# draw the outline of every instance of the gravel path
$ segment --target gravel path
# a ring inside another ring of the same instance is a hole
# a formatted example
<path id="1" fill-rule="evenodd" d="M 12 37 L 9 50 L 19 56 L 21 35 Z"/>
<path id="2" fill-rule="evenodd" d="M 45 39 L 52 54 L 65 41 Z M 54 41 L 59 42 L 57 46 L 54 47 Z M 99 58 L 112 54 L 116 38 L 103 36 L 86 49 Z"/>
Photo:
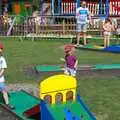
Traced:
<path id="1" fill-rule="evenodd" d="M 24 90 L 29 93 L 37 97 L 39 96 L 39 88 L 38 84 L 30 84 L 24 83 L 21 83 L 17 84 L 8 84 L 7 86 L 7 90 L 10 91 L 17 91 Z"/>

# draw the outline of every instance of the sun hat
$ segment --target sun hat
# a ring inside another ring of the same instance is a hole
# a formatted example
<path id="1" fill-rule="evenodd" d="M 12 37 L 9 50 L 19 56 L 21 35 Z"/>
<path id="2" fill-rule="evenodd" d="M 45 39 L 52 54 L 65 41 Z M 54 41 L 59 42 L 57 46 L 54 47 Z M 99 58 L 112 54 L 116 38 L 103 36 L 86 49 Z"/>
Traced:
<path id="1" fill-rule="evenodd" d="M 0 49 L 3 49 L 3 45 L 1 41 L 0 44 Z"/>
<path id="2" fill-rule="evenodd" d="M 71 44 L 67 44 L 66 46 L 65 44 L 64 51 L 66 52 L 71 51 L 74 46 Z"/>

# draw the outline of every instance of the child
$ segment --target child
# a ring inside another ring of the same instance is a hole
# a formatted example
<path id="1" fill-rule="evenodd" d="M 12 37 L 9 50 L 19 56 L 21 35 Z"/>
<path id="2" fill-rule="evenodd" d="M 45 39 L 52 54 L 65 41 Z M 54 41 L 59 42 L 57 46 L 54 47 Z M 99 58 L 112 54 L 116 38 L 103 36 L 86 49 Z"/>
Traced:
<path id="1" fill-rule="evenodd" d="M 105 21 L 104 25 L 103 23 L 104 36 L 104 48 L 108 47 L 110 44 L 110 36 L 112 31 L 114 31 L 114 26 L 113 26 L 111 21 L 108 17 Z"/>
<path id="2" fill-rule="evenodd" d="M 119 24 L 116 29 L 116 33 L 118 38 L 120 38 L 120 29 Z"/>
<path id="3" fill-rule="evenodd" d="M 67 44 L 69 45 L 66 45 L 64 49 L 65 53 L 65 58 L 63 59 L 66 63 L 66 67 L 64 73 L 68 75 L 75 76 L 76 76 L 76 72 L 78 61 L 76 58 L 77 57 L 73 55 L 73 54 L 75 50 L 75 49 L 72 44 Z"/>
<path id="4" fill-rule="evenodd" d="M 3 95 L 4 101 L 5 101 L 5 105 L 11 109 L 13 109 L 13 106 L 10 106 L 9 103 L 8 94 L 6 90 L 6 87 L 4 81 L 5 83 L 4 74 L 5 70 L 7 67 L 7 65 L 5 59 L 2 54 L 3 50 L 3 46 L 1 42 L 0 45 L 0 91 Z"/>

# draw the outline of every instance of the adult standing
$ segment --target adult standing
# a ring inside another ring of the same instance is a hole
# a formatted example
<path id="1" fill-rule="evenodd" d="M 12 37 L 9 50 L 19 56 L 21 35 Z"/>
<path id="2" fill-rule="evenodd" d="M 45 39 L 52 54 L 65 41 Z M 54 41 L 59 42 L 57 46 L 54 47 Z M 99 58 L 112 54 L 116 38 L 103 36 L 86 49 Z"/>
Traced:
<path id="1" fill-rule="evenodd" d="M 87 2 L 83 1 L 81 2 L 81 6 L 76 9 L 76 13 L 77 23 L 77 45 L 79 45 L 80 36 L 81 37 L 83 37 L 84 41 L 84 45 L 88 44 L 87 43 L 87 35 L 86 34 L 87 30 L 88 22 L 91 18 L 90 19 L 90 14 L 88 8 L 86 7 L 86 3 Z"/>

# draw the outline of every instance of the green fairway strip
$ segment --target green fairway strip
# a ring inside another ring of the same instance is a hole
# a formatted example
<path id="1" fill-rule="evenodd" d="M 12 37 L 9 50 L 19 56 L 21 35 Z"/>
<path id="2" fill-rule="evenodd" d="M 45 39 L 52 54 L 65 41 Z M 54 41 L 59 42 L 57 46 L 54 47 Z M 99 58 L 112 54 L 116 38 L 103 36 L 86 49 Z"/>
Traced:
<path id="1" fill-rule="evenodd" d="M 47 66 L 42 65 L 44 66 L 41 65 L 39 65 L 35 67 L 35 70 L 38 72 L 44 72 L 57 71 L 55 72 L 60 71 L 61 71 L 61 67 L 58 65 L 54 66 L 56 65 L 52 66 L 53 65 L 49 66 L 45 65 Z M 102 70 L 107 69 L 120 69 L 120 64 L 97 64 L 93 66 L 95 67 L 90 69 L 96 69 L 97 70 L 104 69 Z M 81 70 L 81 68 L 78 69 Z"/>
<path id="2" fill-rule="evenodd" d="M 58 104 L 49 106 L 49 110 L 50 110 L 52 114 L 55 119 L 56 120 L 64 120 L 65 116 L 65 115 L 64 109 L 67 108 L 65 109 L 70 109 L 71 113 L 72 111 L 73 117 L 74 115 L 80 117 L 82 115 L 84 119 L 85 120 L 91 120 L 90 116 L 88 114 L 82 106 L 78 101 L 72 101 L 74 102 L 69 102 L 62 104 Z"/>
<path id="3" fill-rule="evenodd" d="M 52 66 L 53 65 L 49 66 L 39 65 L 35 67 L 35 70 L 40 72 L 40 71 L 42 72 L 45 71 L 43 72 L 48 71 L 61 71 L 61 67 L 59 66 L 54 65 Z"/>
<path id="4" fill-rule="evenodd" d="M 106 65 L 101 64 L 97 64 L 96 66 L 95 64 L 95 69 L 120 69 L 120 64 L 104 64 Z"/>
<path id="5" fill-rule="evenodd" d="M 18 91 L 20 92 L 14 92 L 10 93 L 10 104 L 14 106 L 15 108 L 16 109 L 12 111 L 17 114 L 19 116 L 24 120 L 29 120 L 31 119 L 27 119 L 27 118 L 23 116 L 23 113 L 27 110 L 38 104 L 40 104 L 40 100 L 30 95 L 23 91 Z"/>

